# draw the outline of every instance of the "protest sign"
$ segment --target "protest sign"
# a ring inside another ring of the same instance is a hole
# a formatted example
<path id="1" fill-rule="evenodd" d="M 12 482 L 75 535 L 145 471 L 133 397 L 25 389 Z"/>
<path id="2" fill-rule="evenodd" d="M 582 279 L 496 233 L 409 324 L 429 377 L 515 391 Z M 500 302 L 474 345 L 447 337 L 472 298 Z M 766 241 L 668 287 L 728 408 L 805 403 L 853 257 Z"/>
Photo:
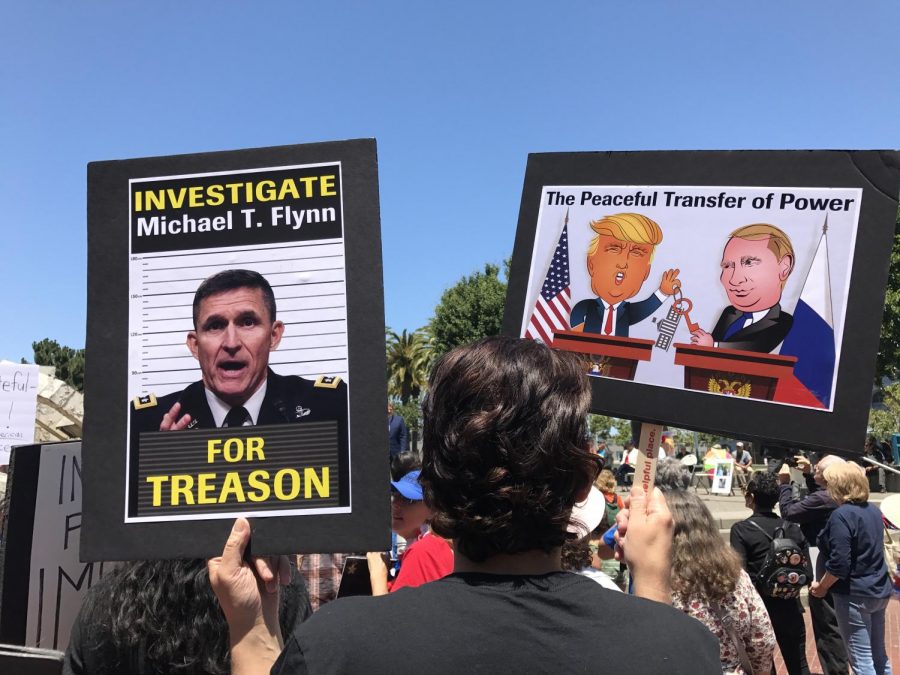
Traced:
<path id="1" fill-rule="evenodd" d="M 732 488 L 733 477 L 734 471 L 734 461 L 731 459 L 721 459 L 717 458 L 712 460 L 712 474 L 710 492 L 715 494 L 730 495 Z"/>
<path id="2" fill-rule="evenodd" d="M 586 373 L 592 378 L 594 411 L 628 418 L 814 447 L 859 451 L 866 425 L 900 179 L 896 152 L 744 152 L 557 153 L 529 156 L 504 320 L 505 333 L 529 337 L 584 355 Z"/>
<path id="3" fill-rule="evenodd" d="M 383 487 L 365 481 L 383 466 L 386 444 L 382 421 L 384 399 L 383 305 L 375 143 L 364 140 L 95 163 L 89 165 L 89 292 L 87 353 L 104 355 L 87 361 L 85 447 L 85 526 L 83 560 L 208 556 L 220 549 L 234 517 L 254 516 L 253 552 L 366 550 L 384 542 L 387 508 Z"/>
<path id="4" fill-rule="evenodd" d="M 0 362 L 0 465 L 9 464 L 10 448 L 15 445 L 33 444 L 34 436 L 39 378 L 39 369 L 37 365 Z"/>
<path id="5" fill-rule="evenodd" d="M 14 448 L 9 483 L 9 504 L 4 536 L 4 553 L 2 563 L 2 594 L 0 598 L 0 642 L 61 650 L 67 647 L 71 629 L 83 599 L 89 588 L 111 569 L 109 563 L 78 561 L 82 503 L 81 460 L 81 442 L 39 444 Z"/>

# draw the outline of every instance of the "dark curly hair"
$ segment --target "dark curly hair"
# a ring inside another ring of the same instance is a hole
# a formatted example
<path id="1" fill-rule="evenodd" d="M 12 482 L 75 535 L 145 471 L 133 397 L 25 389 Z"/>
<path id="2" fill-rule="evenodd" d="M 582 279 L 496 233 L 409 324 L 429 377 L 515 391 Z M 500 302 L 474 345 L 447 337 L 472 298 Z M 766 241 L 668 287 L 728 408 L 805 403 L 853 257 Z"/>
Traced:
<path id="1" fill-rule="evenodd" d="M 395 455 L 391 460 L 391 480 L 398 481 L 404 476 L 412 471 L 421 469 L 421 459 L 414 453 L 410 452 L 406 452 Z"/>
<path id="2" fill-rule="evenodd" d="M 573 539 L 567 539 L 562 548 L 561 555 L 561 566 L 564 571 L 570 571 L 577 572 L 587 567 L 591 567 L 592 555 L 590 548 L 590 541 L 587 537 L 579 540 Z"/>
<path id="3" fill-rule="evenodd" d="M 753 495 L 755 507 L 759 510 L 772 510 L 779 499 L 779 485 L 775 475 L 767 471 L 757 471 L 750 478 L 746 487 L 746 493 Z"/>
<path id="4" fill-rule="evenodd" d="M 95 662 L 101 664 L 96 672 L 123 675 L 127 673 L 169 673 L 177 675 L 227 675 L 230 671 L 228 626 L 210 585 L 205 559 L 125 562 L 106 575 L 91 590 L 80 609 L 78 621 L 82 638 L 82 653 L 93 652 Z M 293 629 L 294 623 L 307 617 L 310 612 L 304 584 L 293 568 L 294 583 L 282 589 L 280 623 L 285 634 Z"/>
<path id="5" fill-rule="evenodd" d="M 553 549 L 564 544 L 569 516 L 578 492 L 588 487 L 598 473 L 597 461 L 585 448 L 586 421 L 591 395 L 583 361 L 573 354 L 554 351 L 532 340 L 494 337 L 455 349 L 443 356 L 434 369 L 423 408 L 423 467 L 421 477 L 426 502 L 436 514 L 431 523 L 436 534 L 454 540 L 457 551 L 474 562 L 480 562 L 496 554 Z"/>

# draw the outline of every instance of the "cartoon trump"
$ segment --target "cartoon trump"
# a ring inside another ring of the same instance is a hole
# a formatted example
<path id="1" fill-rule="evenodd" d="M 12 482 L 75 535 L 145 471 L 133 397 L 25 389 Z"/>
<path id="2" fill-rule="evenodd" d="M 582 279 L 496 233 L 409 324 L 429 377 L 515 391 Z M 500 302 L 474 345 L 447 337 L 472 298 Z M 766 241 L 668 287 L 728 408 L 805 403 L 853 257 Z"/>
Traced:
<path id="1" fill-rule="evenodd" d="M 760 223 L 744 226 L 731 233 L 722 254 L 720 280 L 731 305 L 725 308 L 711 334 L 699 328 L 692 333 L 691 342 L 697 345 L 766 353 L 772 352 L 785 338 L 794 322 L 792 316 L 781 309 L 780 302 L 783 289 L 794 267 L 795 257 L 790 239 L 783 231 L 773 225 Z"/>
<path id="2" fill-rule="evenodd" d="M 656 247 L 663 239 L 662 230 L 656 222 L 646 216 L 635 213 L 619 213 L 590 222 L 590 226 L 596 234 L 587 250 L 587 267 L 591 280 L 591 288 L 597 297 L 580 301 L 573 308 L 570 315 L 570 324 L 575 331 L 629 337 L 629 327 L 647 318 L 661 306 L 667 297 L 673 295 L 680 286 L 677 269 L 667 270 L 663 275 L 658 290 L 643 300 L 633 303 L 627 301 L 636 295 L 649 275 Z"/>

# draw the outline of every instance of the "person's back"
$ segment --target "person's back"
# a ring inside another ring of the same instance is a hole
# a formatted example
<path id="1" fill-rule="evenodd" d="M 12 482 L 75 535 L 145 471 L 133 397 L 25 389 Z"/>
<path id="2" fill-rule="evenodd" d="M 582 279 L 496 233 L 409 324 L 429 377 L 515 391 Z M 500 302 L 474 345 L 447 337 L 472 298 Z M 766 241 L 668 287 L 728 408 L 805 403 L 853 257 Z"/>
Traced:
<path id="1" fill-rule="evenodd" d="M 702 625 L 672 609 L 669 581 L 672 520 L 658 489 L 648 498 L 639 486 L 632 491 L 624 555 L 631 569 L 636 598 L 605 589 L 591 579 L 561 571 L 561 553 L 575 504 L 586 500 L 598 470 L 597 456 L 589 454 L 584 443 L 591 391 L 579 357 L 527 340 L 493 337 L 447 353 L 434 368 L 423 408 L 423 459 L 420 480 L 434 533 L 454 542 L 454 575 L 378 598 L 349 599 L 329 604 L 291 637 L 271 672 L 277 673 L 328 672 L 562 672 L 603 669 L 641 673 L 720 673 L 717 641 Z M 243 558 L 250 535 L 248 522 L 238 519 L 221 557 L 210 561 L 210 577 L 230 624 L 234 675 L 265 672 L 266 661 L 277 651 L 271 596 L 262 593 L 252 570 Z M 267 589 L 276 575 L 262 566 Z M 616 634 L 615 646 L 599 636 Z"/>
<path id="2" fill-rule="evenodd" d="M 272 672 L 280 675 L 307 672 L 425 673 L 496 672 L 625 672 L 637 674 L 720 672 L 716 639 L 698 623 L 669 606 L 606 589 L 587 577 L 569 572 L 555 572 L 542 575 L 455 574 L 417 589 L 404 590 L 379 598 L 347 598 L 327 605 L 290 638 L 281 659 Z M 616 637 L 610 640 L 597 639 L 603 635 Z"/>

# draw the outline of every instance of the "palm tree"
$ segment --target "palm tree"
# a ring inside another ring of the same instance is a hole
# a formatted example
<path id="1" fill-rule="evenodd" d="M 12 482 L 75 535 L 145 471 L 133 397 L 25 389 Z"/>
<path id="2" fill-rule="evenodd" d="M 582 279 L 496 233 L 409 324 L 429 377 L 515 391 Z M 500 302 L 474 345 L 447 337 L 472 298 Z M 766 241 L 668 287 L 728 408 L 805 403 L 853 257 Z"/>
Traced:
<path id="1" fill-rule="evenodd" d="M 390 395 L 399 399 L 403 406 L 411 400 L 418 400 L 420 393 L 427 383 L 428 371 L 431 364 L 432 350 L 430 338 L 421 330 L 416 330 L 409 333 L 405 328 L 400 334 L 388 329 L 386 333 L 386 347 L 388 390 Z"/>

